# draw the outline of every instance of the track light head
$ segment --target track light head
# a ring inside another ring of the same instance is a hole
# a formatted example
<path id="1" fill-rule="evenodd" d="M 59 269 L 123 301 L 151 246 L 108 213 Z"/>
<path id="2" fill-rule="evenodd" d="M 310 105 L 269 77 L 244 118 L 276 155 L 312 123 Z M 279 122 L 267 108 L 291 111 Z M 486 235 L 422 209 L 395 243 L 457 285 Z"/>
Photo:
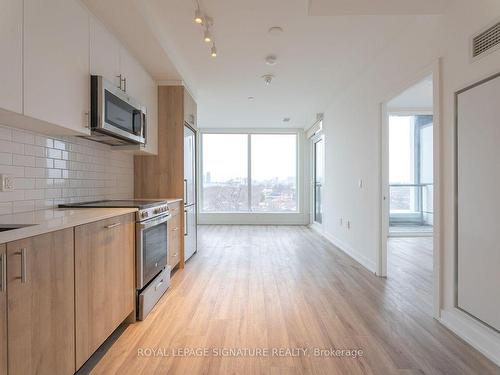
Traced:
<path id="1" fill-rule="evenodd" d="M 204 40 L 207 44 L 208 43 L 212 42 L 212 37 L 208 27 L 208 25 L 204 33 Z"/>
<path id="2" fill-rule="evenodd" d="M 195 12 L 194 22 L 197 24 L 203 24 L 203 16 L 201 11 L 199 7 L 198 7 Z"/>

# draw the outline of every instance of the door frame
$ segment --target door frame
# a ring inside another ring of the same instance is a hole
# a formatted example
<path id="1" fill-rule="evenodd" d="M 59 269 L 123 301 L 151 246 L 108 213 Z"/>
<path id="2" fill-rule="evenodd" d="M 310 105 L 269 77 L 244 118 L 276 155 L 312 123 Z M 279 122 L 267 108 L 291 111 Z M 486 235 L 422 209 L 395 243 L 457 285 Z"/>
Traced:
<path id="1" fill-rule="evenodd" d="M 310 146 L 310 226 L 312 227 L 321 233 L 323 233 L 324 227 L 324 223 L 319 223 L 314 220 L 315 216 L 315 185 L 315 170 L 316 166 L 315 159 L 315 153 L 314 144 L 322 140 L 324 149 L 326 151 L 325 142 L 325 137 L 324 132 L 320 130 L 309 138 Z M 325 178 L 325 174 L 326 170 L 325 165 L 326 158 L 325 156 L 326 152 L 323 151 L 323 174 Z M 326 181 L 323 181 L 323 190 L 325 190 L 325 185 Z M 323 179 L 326 180 L 326 178 Z"/>
<path id="2" fill-rule="evenodd" d="M 379 209 L 381 215 L 379 233 L 379 255 L 377 259 L 377 275 L 381 277 L 387 277 L 387 244 L 389 232 L 389 123 L 389 115 L 388 104 L 390 100 L 427 77 L 432 76 L 433 84 L 433 166 L 434 189 L 433 194 L 434 221 L 433 226 L 434 231 L 433 240 L 433 317 L 439 320 L 442 302 L 441 297 L 442 293 L 441 256 L 442 221 L 441 206 L 441 78 L 440 74 L 441 68 L 441 60 L 437 59 L 401 84 L 381 103 L 380 140 L 380 188 L 380 205 Z"/>

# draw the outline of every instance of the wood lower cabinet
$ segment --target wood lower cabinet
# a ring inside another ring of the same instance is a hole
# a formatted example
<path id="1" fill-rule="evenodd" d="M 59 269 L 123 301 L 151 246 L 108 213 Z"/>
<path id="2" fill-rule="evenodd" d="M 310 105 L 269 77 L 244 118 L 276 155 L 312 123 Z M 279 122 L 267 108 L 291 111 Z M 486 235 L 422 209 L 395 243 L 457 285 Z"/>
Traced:
<path id="1" fill-rule="evenodd" d="M 6 286 L 6 245 L 0 245 L 0 375 L 7 375 L 7 301 Z"/>
<path id="2" fill-rule="evenodd" d="M 181 257 L 183 234 L 181 223 L 182 217 L 181 202 L 177 202 L 169 205 L 170 212 L 172 216 L 170 220 L 168 225 L 169 231 L 169 239 L 168 237 L 169 245 L 168 264 L 173 268 L 179 264 Z"/>
<path id="3" fill-rule="evenodd" d="M 126 318 L 135 311 L 135 219 L 134 214 L 130 214 L 75 227 L 75 268 L 76 344 L 76 369 L 80 368 L 95 351 Z"/>
<path id="4" fill-rule="evenodd" d="M 8 337 L 8 367 L 9 375 L 50 374 L 66 375 L 75 373 L 75 355 L 74 272 L 73 227 L 13 242 L 7 243 L 7 291 Z"/>

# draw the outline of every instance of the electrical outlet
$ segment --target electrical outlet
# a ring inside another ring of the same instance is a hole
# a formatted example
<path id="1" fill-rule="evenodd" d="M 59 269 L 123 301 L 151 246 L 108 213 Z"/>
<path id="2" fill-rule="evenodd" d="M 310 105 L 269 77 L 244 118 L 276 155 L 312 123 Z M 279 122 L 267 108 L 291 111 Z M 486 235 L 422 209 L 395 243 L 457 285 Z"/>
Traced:
<path id="1" fill-rule="evenodd" d="M 4 174 L 2 174 L 1 176 L 0 174 L 1 185 L 0 187 L 2 192 L 14 191 L 13 190 L 13 180 L 12 176 Z"/>

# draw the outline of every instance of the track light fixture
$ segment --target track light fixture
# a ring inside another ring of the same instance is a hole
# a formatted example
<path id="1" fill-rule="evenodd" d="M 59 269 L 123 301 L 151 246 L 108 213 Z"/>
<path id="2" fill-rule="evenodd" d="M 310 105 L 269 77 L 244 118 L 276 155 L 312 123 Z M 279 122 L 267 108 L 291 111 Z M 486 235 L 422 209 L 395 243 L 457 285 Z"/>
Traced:
<path id="1" fill-rule="evenodd" d="M 204 40 L 207 44 L 208 43 L 212 42 L 212 37 L 208 26 L 207 24 L 204 34 Z"/>
<path id="2" fill-rule="evenodd" d="M 200 5 L 200 0 L 195 0 L 196 10 L 195 8 L 194 21 L 195 23 L 204 27 L 203 41 L 208 44 L 211 43 L 210 54 L 213 58 L 217 57 L 217 50 L 214 37 L 212 35 L 212 30 L 214 23 L 213 18 L 207 15 Z"/>

